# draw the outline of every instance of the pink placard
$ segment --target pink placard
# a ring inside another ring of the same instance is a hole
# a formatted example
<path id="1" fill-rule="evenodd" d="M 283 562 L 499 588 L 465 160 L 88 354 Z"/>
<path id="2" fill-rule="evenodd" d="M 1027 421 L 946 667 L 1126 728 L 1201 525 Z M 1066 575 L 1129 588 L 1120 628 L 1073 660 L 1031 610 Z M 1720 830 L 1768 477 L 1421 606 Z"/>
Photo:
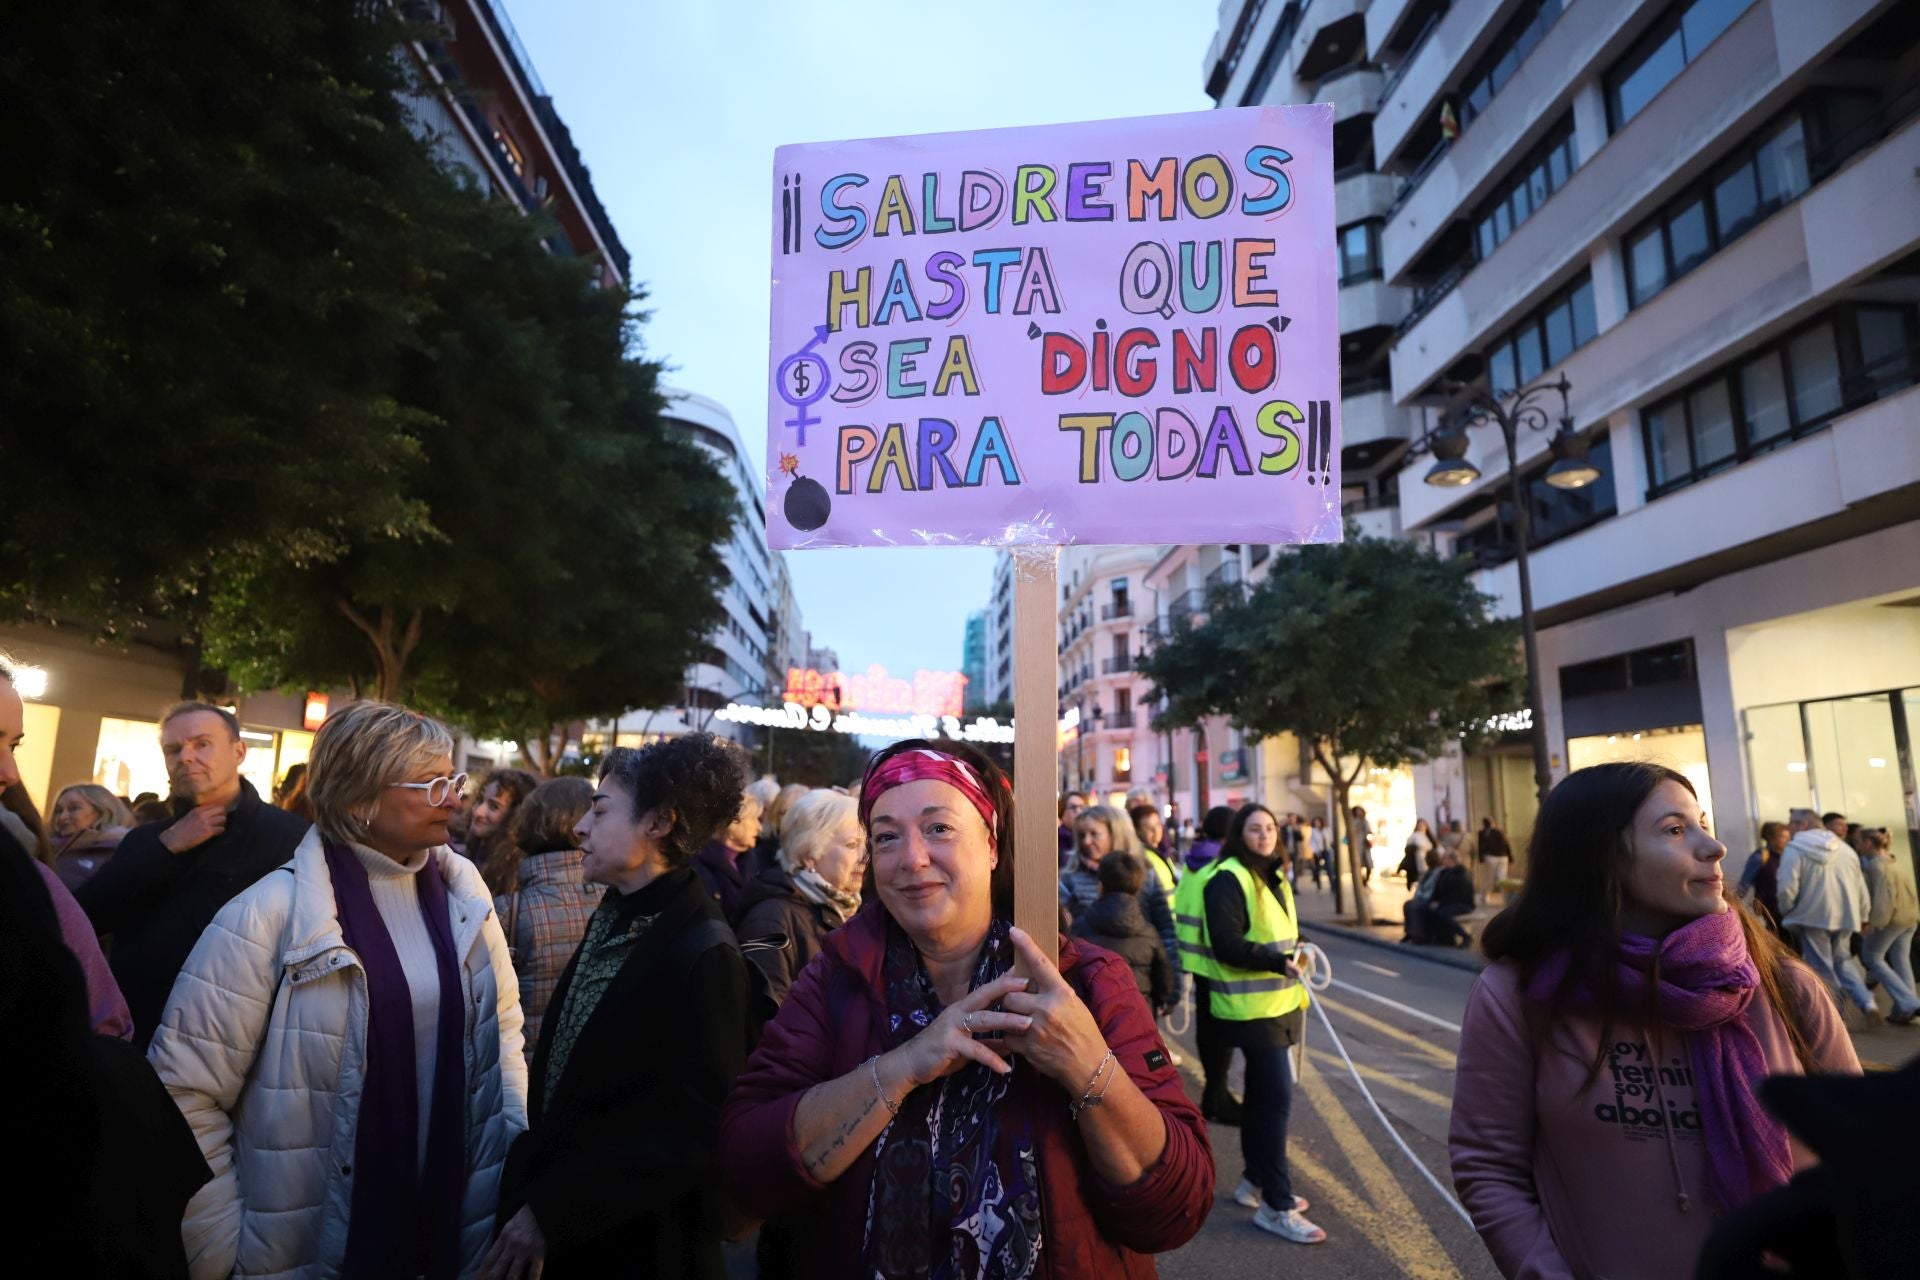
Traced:
<path id="1" fill-rule="evenodd" d="M 1076 124 L 781 147 L 775 154 L 767 482 L 768 541 L 775 548 L 966 544 L 1325 542 L 1339 539 L 1339 358 L 1330 105 L 1251 108 Z"/>

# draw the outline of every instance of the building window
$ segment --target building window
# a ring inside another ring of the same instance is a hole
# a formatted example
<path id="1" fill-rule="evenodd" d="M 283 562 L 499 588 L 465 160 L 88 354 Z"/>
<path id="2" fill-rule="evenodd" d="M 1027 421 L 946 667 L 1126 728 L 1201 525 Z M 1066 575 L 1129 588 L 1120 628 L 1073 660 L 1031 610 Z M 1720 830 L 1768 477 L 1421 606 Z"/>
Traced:
<path id="1" fill-rule="evenodd" d="M 1540 459 L 1524 477 L 1529 498 L 1529 549 L 1537 549 L 1581 531 L 1617 513 L 1611 447 L 1604 432 L 1589 440 L 1588 458 L 1600 476 L 1586 487 L 1569 491 L 1546 484 L 1545 477 L 1552 458 Z M 1477 568 L 1493 567 L 1513 559 L 1517 552 L 1512 506 L 1502 485 L 1498 498 L 1490 496 L 1462 512 L 1459 518 L 1470 523 L 1491 510 L 1493 517 L 1457 537 L 1452 547 L 1455 557 L 1471 559 Z"/>
<path id="2" fill-rule="evenodd" d="M 1567 0 L 1526 0 L 1515 12 L 1474 67 L 1459 91 L 1461 129 L 1465 129 L 1483 112 L 1537 45 L 1564 10 Z"/>
<path id="3" fill-rule="evenodd" d="M 1274 78 L 1285 59 L 1285 54 L 1296 31 L 1303 6 L 1288 2 L 1283 8 L 1274 30 L 1265 46 L 1241 100 L 1243 106 L 1258 105 L 1263 103 Z M 1254 13 L 1249 21 L 1249 32 L 1257 25 L 1265 0 L 1256 0 Z"/>
<path id="4" fill-rule="evenodd" d="M 1805 132 L 1798 108 L 1788 119 L 1771 123 L 1753 142 L 1743 146 L 1706 179 L 1684 190 L 1625 239 L 1630 306 L 1640 306 L 1809 187 Z"/>
<path id="5" fill-rule="evenodd" d="M 1339 282 L 1341 286 L 1381 277 L 1381 265 L 1378 245 L 1379 231 L 1379 220 L 1365 220 L 1341 228 L 1338 233 L 1339 261 Z"/>
<path id="6" fill-rule="evenodd" d="M 1584 272 L 1492 345 L 1487 356 L 1489 385 L 1499 395 L 1524 387 L 1597 335 L 1597 321 L 1590 273 Z"/>
<path id="7" fill-rule="evenodd" d="M 1791 335 L 1718 370 L 1694 386 L 1647 408 L 1641 415 L 1651 483 L 1649 498 L 1657 497 L 1826 426 L 1834 416 L 1914 384 L 1916 372 L 1916 344 L 1920 342 L 1920 314 L 1912 307 L 1861 304 L 1840 307 Z"/>
<path id="8" fill-rule="evenodd" d="M 1570 112 L 1496 187 L 1494 195 L 1482 205 L 1475 220 L 1478 257 L 1484 260 L 1556 191 L 1565 184 L 1577 164 L 1572 119 Z"/>
<path id="9" fill-rule="evenodd" d="M 515 176 L 525 181 L 526 169 L 524 154 L 508 133 L 496 126 L 493 130 L 492 137 Z"/>
<path id="10" fill-rule="evenodd" d="M 1605 77 L 1606 93 L 1610 130 L 1616 132 L 1628 123 L 1752 4 L 1752 0 L 1694 0 L 1673 6 L 1644 33 L 1628 53 Z"/>

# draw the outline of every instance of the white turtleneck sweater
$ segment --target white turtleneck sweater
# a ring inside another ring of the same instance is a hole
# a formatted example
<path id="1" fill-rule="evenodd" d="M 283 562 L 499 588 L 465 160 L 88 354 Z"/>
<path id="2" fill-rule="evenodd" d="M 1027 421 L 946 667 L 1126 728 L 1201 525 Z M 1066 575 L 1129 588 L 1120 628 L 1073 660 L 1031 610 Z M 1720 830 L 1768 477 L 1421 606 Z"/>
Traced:
<path id="1" fill-rule="evenodd" d="M 417 877 L 432 852 L 423 849 L 403 864 L 357 842 L 351 847 L 368 873 L 371 896 L 397 953 L 412 1000 L 418 1116 L 417 1158 L 423 1165 L 431 1117 L 432 1085 L 436 1065 L 440 988 L 436 954 L 418 900 Z"/>

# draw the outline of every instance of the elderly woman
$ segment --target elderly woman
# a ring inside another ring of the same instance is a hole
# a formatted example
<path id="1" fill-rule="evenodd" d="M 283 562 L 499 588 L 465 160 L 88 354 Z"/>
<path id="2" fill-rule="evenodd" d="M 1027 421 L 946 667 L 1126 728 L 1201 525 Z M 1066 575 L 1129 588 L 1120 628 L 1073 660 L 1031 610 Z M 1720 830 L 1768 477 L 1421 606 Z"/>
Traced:
<path id="1" fill-rule="evenodd" d="M 688 863 L 707 835 L 740 809 L 743 782 L 736 750 L 711 734 L 687 734 L 606 755 L 591 806 L 576 828 L 587 879 L 608 889 L 554 995 L 532 1067 L 531 1127 L 512 1150 L 498 1210 L 500 1232 L 483 1274 L 489 1280 L 642 1277 L 723 1280 L 721 1237 L 727 1226 L 716 1155 L 720 1106 L 746 1058 L 748 972 L 730 931 Z"/>
<path id="2" fill-rule="evenodd" d="M 587 882 L 584 871 L 585 856 L 573 831 L 591 806 L 593 785 L 579 777 L 561 777 L 540 784 L 515 811 L 510 839 L 497 845 L 482 873 L 496 892 L 495 903 L 512 956 L 519 983 L 527 1052 L 530 1057 L 538 1043 L 541 1021 L 560 976 L 572 958 L 605 891 L 604 885 Z"/>
<path id="3" fill-rule="evenodd" d="M 471 1276 L 485 1254 L 508 1145 L 525 1126 L 526 1079 L 517 984 L 508 950 L 479 871 L 445 846 L 447 823 L 467 780 L 452 770 L 452 738 L 438 723 L 397 706 L 366 700 L 333 713 L 315 736 L 308 775 L 316 822 L 287 865 L 264 876 L 222 909 L 192 951 L 166 1005 L 149 1057 L 191 1126 L 216 1177 L 190 1202 L 182 1230 L 193 1275 Z"/>
<path id="4" fill-rule="evenodd" d="M 743 859 L 759 840 L 763 808 L 757 797 L 749 792 L 742 795 L 738 810 L 721 824 L 692 861 L 692 867 L 709 896 L 715 903 L 723 919 L 731 922 L 738 918 L 747 878 L 742 866 Z"/>
<path id="5" fill-rule="evenodd" d="M 872 848 L 866 905 L 800 976 L 730 1096 L 722 1120 L 722 1161 L 735 1197 L 748 1213 L 793 1215 L 799 1233 L 792 1261 L 797 1274 L 820 1277 L 966 1275 L 1078 1277 L 1152 1277 L 1151 1255 L 1192 1238 L 1211 1208 L 1215 1172 L 1204 1123 L 1187 1097 L 1123 960 L 1063 938 L 1058 966 L 1010 923 L 1014 818 L 1010 786 L 998 768 L 970 747 L 914 740 L 878 754 L 863 781 L 859 812 Z"/>
<path id="6" fill-rule="evenodd" d="M 53 839 L 53 869 L 63 884 L 73 893 L 110 860 L 132 824 L 132 816 L 126 805 L 105 787 L 91 783 L 70 784 L 58 794 L 51 811 L 51 832 Z"/>
<path id="7" fill-rule="evenodd" d="M 866 842 L 852 797 L 828 790 L 810 791 L 788 808 L 780 829 L 779 864 L 763 872 L 746 886 L 735 931 L 743 944 L 780 938 L 779 945 L 748 947 L 746 955 L 765 973 L 769 994 L 776 1004 L 783 1002 L 795 979 L 818 952 L 827 934 L 844 924 L 861 905 L 860 881 L 866 864 Z"/>

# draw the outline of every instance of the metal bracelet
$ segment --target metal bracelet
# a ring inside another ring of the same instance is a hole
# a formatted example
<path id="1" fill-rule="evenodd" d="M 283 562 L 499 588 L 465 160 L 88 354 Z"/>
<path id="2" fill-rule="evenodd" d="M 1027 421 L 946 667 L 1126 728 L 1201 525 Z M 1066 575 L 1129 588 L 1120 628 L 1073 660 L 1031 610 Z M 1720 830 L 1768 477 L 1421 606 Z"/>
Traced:
<path id="1" fill-rule="evenodd" d="M 898 1117 L 900 1107 L 889 1098 L 881 1082 L 878 1071 L 878 1053 L 868 1059 L 868 1064 L 877 1095 L 892 1117 Z"/>
<path id="2" fill-rule="evenodd" d="M 1076 1119 L 1083 1110 L 1091 1106 L 1099 1106 L 1104 1099 L 1104 1088 L 1099 1098 L 1094 1097 L 1094 1090 L 1107 1066 L 1114 1061 L 1115 1056 L 1112 1050 L 1108 1049 L 1096 1067 L 1079 1102 L 1069 1102 L 1069 1119 Z"/>

